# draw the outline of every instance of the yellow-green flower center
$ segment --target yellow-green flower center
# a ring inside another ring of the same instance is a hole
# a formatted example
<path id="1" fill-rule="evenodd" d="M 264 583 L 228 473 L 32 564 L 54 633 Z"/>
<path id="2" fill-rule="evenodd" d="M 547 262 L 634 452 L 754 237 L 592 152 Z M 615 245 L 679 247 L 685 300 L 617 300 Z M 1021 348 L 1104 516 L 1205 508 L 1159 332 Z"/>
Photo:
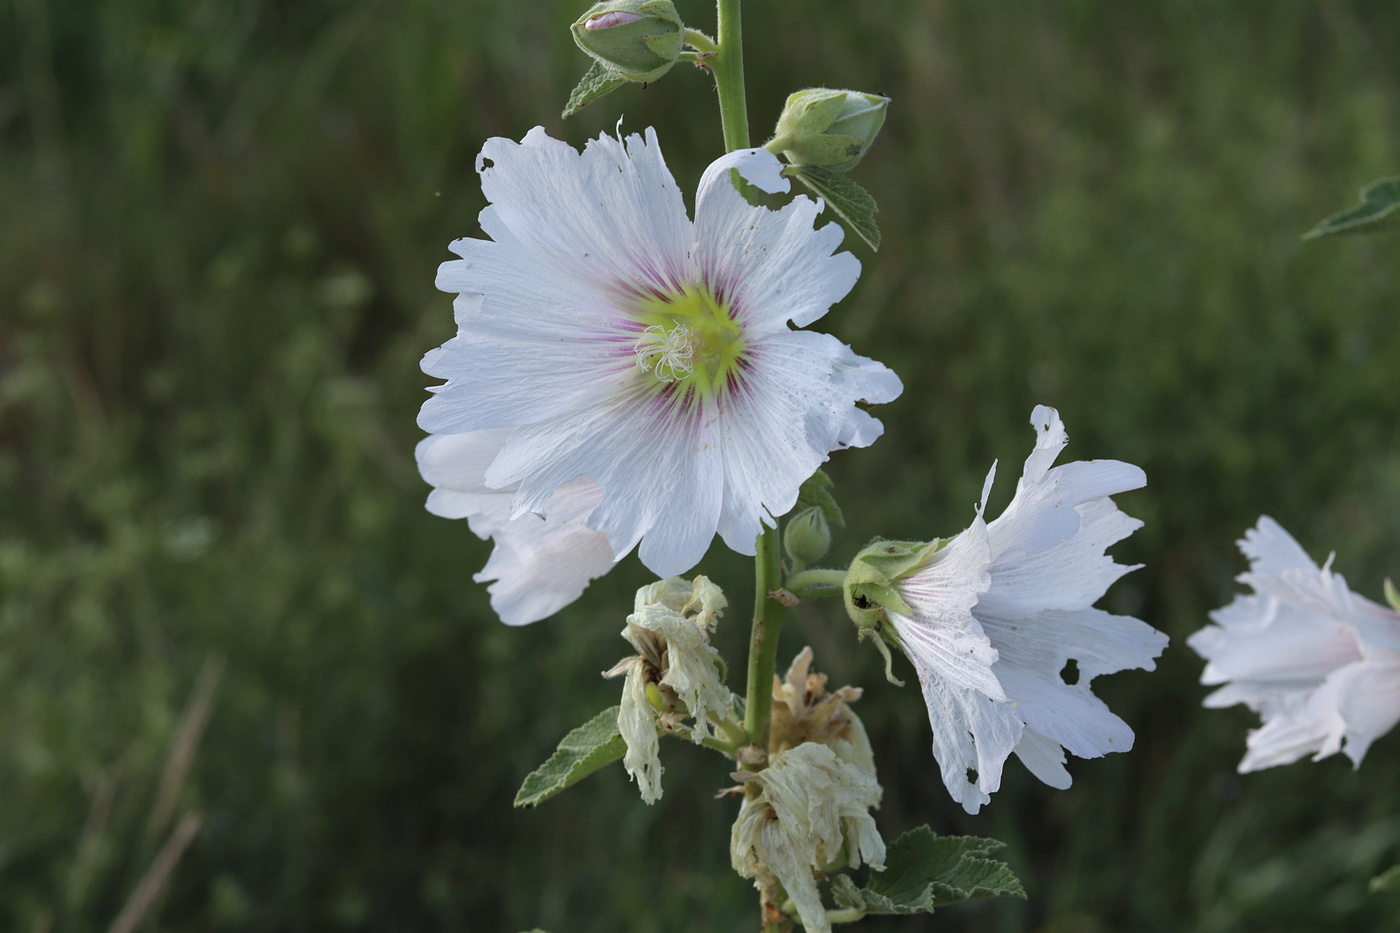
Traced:
<path id="1" fill-rule="evenodd" d="M 706 397 L 723 390 L 740 366 L 745 348 L 742 329 L 734 319 L 728 306 L 717 301 L 709 291 L 687 286 L 678 293 L 643 299 L 636 318 L 646 325 L 635 344 L 636 364 L 662 384 L 674 384 L 679 389 Z"/>

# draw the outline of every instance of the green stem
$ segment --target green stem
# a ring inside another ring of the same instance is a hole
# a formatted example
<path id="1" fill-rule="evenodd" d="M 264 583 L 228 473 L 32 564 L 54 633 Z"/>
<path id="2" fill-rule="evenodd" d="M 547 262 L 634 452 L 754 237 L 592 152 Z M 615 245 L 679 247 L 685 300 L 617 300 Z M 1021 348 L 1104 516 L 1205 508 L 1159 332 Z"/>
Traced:
<path id="1" fill-rule="evenodd" d="M 812 598 L 836 595 L 841 595 L 848 571 L 820 568 L 812 568 L 788 575 L 784 587 L 800 598 Z"/>
<path id="2" fill-rule="evenodd" d="M 838 924 L 854 922 L 864 918 L 867 915 L 865 911 L 855 908 L 848 908 L 840 910 L 828 910 L 827 913 L 828 922 L 834 925 Z"/>
<path id="3" fill-rule="evenodd" d="M 740 0 L 717 0 L 717 51 L 709 63 L 715 79 L 718 95 L 725 149 L 729 151 L 750 148 L 743 66 Z"/>
<path id="4" fill-rule="evenodd" d="M 714 53 L 717 47 L 713 39 L 697 30 L 687 28 L 683 35 L 683 42 L 702 53 L 708 55 Z"/>
<path id="5" fill-rule="evenodd" d="M 778 642 L 784 611 L 784 604 L 768 595 L 782 586 L 779 535 L 776 528 L 768 528 L 758 537 L 755 561 L 755 607 L 749 652 L 745 718 L 745 730 L 751 743 L 762 749 L 767 747 L 767 731 L 772 702 L 772 686 Z"/>

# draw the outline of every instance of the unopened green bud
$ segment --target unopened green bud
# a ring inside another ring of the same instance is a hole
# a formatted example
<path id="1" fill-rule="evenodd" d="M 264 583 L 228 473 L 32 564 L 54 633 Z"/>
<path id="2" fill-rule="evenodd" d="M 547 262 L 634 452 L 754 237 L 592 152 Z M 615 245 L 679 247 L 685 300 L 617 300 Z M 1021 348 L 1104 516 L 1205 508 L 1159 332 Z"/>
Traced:
<path id="1" fill-rule="evenodd" d="M 593 5 L 571 28 L 574 40 L 581 49 L 610 71 L 630 81 L 649 82 L 661 77 L 674 65 L 682 52 L 684 27 L 671 0 L 609 0 Z"/>
<path id="2" fill-rule="evenodd" d="M 794 562 L 805 565 L 821 560 L 829 550 L 832 536 L 827 518 L 820 507 L 812 506 L 799 512 L 789 519 L 784 530 L 783 544 L 786 552 Z"/>
<path id="3" fill-rule="evenodd" d="M 777 124 L 771 148 L 779 149 L 790 164 L 818 166 L 837 172 L 847 172 L 860 161 L 881 129 L 889 102 L 889 97 L 847 90 L 812 88 L 790 94 Z"/>

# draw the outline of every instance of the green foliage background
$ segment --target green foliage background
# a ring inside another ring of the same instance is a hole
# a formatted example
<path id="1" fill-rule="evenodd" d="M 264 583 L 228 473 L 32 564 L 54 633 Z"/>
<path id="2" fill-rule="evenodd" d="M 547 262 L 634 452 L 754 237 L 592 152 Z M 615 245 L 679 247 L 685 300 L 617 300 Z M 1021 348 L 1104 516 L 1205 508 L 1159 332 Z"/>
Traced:
<path id="1" fill-rule="evenodd" d="M 463 524 L 427 516 L 411 453 L 425 384 L 416 360 L 451 334 L 450 300 L 431 285 L 450 238 L 479 234 L 474 154 L 488 135 L 519 137 L 537 122 L 571 140 L 654 125 L 684 190 L 720 150 L 712 88 L 702 74 L 680 68 L 650 88 L 624 88 L 565 125 L 556 117 L 585 62 L 565 30 L 582 4 L 341 0 L 6 0 L 0 21 L 0 930 L 107 930 L 182 813 L 204 820 L 141 928 L 173 930 L 711 931 L 756 929 L 752 889 L 728 870 L 724 763 L 680 742 L 666 747 L 666 798 L 646 808 L 616 767 L 534 811 L 511 811 L 516 786 L 565 732 L 617 698 L 598 674 L 627 649 L 616 633 L 644 570 L 630 560 L 562 616 L 518 631 L 499 625 L 472 577 L 488 553 Z M 1397 894 L 1367 895 L 1367 879 L 1400 859 L 1400 735 L 1381 739 L 1357 773 L 1341 757 L 1242 777 L 1234 773 L 1251 715 L 1200 709 L 1199 661 L 1181 641 L 1236 591 L 1236 537 L 1267 512 L 1374 599 L 1400 564 L 1400 335 L 1394 236 L 1300 243 L 1299 235 L 1400 165 L 1400 7 L 1392 3 L 751 1 L 746 12 L 752 122 L 762 137 L 790 89 L 816 84 L 881 91 L 895 99 L 884 134 L 856 175 L 880 200 L 884 244 L 852 295 L 821 323 L 904 376 L 905 396 L 880 412 L 888 433 L 872 450 L 837 455 L 831 469 L 852 522 L 838 558 L 876 534 L 923 538 L 965 526 L 990 461 L 1004 463 L 995 512 L 1032 441 L 1027 415 L 1038 401 L 1060 408 L 1077 458 L 1111 457 L 1144 465 L 1151 484 L 1120 503 L 1148 525 L 1115 553 L 1144 567 L 1115 586 L 1104 605 L 1139 615 L 1174 638 L 1156 671 L 1107 677 L 1098 690 L 1138 731 L 1132 753 L 1071 765 L 1075 787 L 1052 792 L 1012 764 L 1004 788 L 975 819 L 952 803 L 938 780 L 918 694 L 888 686 L 833 604 L 794 613 L 781 657 L 809 643 L 837 683 L 858 682 L 888 797 L 877 818 L 888 838 L 916 825 L 1005 839 L 1030 901 L 946 909 L 933 918 L 867 920 L 869 931 L 1287 931 L 1396 929 Z M 199 742 L 178 735 L 199 671 L 224 662 Z M 747 564 L 717 549 L 703 566 L 742 608 L 750 599 Z M 186 779 L 159 790 L 171 746 L 194 752 Z M 733 611 L 719 638 L 731 660 L 745 643 L 744 612 Z M 681 0 L 682 16 L 710 32 L 712 10 Z"/>

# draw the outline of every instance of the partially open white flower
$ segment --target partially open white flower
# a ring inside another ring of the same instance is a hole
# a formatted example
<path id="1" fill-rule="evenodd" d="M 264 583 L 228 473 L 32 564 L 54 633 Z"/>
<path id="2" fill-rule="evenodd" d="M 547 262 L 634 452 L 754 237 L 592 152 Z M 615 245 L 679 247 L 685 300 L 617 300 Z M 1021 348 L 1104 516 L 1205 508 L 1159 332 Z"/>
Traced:
<path id="1" fill-rule="evenodd" d="M 936 550 L 923 549 L 918 564 L 889 582 L 893 598 L 879 609 L 915 667 L 934 732 L 934 753 L 949 792 L 972 814 L 1000 787 L 1003 765 L 1013 751 L 1039 780 L 1060 789 L 1071 785 L 1063 751 L 1087 758 L 1132 748 L 1133 731 L 1089 690 L 1092 678 L 1131 668 L 1152 669 L 1168 638 L 1136 618 L 1116 616 L 1092 607 L 1111 583 L 1133 568 L 1116 564 L 1104 551 L 1142 525 L 1119 510 L 1109 496 L 1144 485 L 1145 476 L 1137 466 L 1115 461 L 1082 461 L 1051 467 L 1068 439 L 1057 411 L 1038 405 L 1030 418 L 1037 432 L 1037 445 L 1026 462 L 1014 498 L 1000 517 L 987 524 L 980 515 L 995 476 L 995 464 L 987 478 L 974 524 Z"/>
<path id="2" fill-rule="evenodd" d="M 494 595 L 519 623 L 550 612 L 602 571 L 596 531 L 618 560 L 637 546 L 642 561 L 661 577 L 684 573 L 702 557 L 717 532 L 734 551 L 753 555 L 757 534 L 794 506 L 800 486 L 836 448 L 870 445 L 883 428 L 855 402 L 889 402 L 901 391 L 897 376 L 828 335 L 795 329 L 817 320 L 853 287 L 860 265 L 850 253 L 835 253 L 843 235 L 837 223 L 815 228 L 818 204 L 799 196 L 777 211 L 749 205 L 731 183 L 731 169 L 768 193 L 789 190 L 777 158 L 760 148 L 729 153 L 708 167 L 698 188 L 693 223 L 653 134 L 592 140 L 582 153 L 535 128 L 521 141 L 489 139 L 477 162 L 489 205 L 479 217 L 488 239 L 459 238 L 451 247 L 462 259 L 443 263 L 436 284 L 453 293 L 458 335 L 423 358 L 424 372 L 447 380 L 423 406 L 418 424 L 434 435 L 460 439 L 419 449 L 425 477 L 440 491 L 428 506 L 441 514 L 479 518 L 472 527 L 509 551 L 528 536 L 535 551 L 568 552 L 579 546 L 584 555 L 551 572 L 533 553 L 493 560 Z M 481 498 L 489 491 L 510 502 L 505 521 Z M 532 513 L 548 519 L 525 534 L 511 524 Z M 525 609 L 523 593 L 539 585 L 549 591 Z M 456 456 L 474 458 L 470 469 L 453 466 Z"/>
<path id="3" fill-rule="evenodd" d="M 885 845 L 868 810 L 879 803 L 881 789 L 873 774 L 853 763 L 841 760 L 827 745 L 808 742 L 778 754 L 767 769 L 745 776 L 761 785 L 761 795 L 744 801 L 731 833 L 731 858 L 734 869 L 743 877 L 752 878 L 768 903 L 776 903 L 779 885 L 793 901 L 805 930 L 819 933 L 831 930 L 814 873 L 833 867 L 859 867 L 863 861 L 877 870 L 884 870 Z"/>
<path id="4" fill-rule="evenodd" d="M 637 782 L 643 799 L 651 804 L 662 796 L 660 781 L 663 771 L 659 758 L 659 730 L 675 731 L 684 720 L 689 719 L 689 735 L 696 744 L 712 735 L 709 714 L 727 716 L 735 699 L 721 678 L 723 663 L 707 639 L 727 603 L 720 588 L 701 575 L 692 582 L 674 577 L 639 589 L 622 635 L 640 652 L 603 673 L 607 678 L 626 674 L 618 724 L 628 750 L 624 757 L 624 768 Z M 666 714 L 656 708 L 646 689 L 654 684 L 658 702 L 677 707 Z"/>
<path id="5" fill-rule="evenodd" d="M 1248 733 L 1246 753 L 1238 768 L 1241 773 L 1289 763 L 1311 753 L 1316 761 L 1342 750 L 1358 766 L 1372 742 L 1400 722 L 1400 615 L 1349 590 L 1342 575 L 1331 572 L 1331 558 L 1320 568 L 1282 527 L 1265 515 L 1238 543 L 1252 567 L 1237 578 L 1255 591 L 1210 614 L 1214 623 L 1191 635 L 1187 643 L 1208 661 L 1200 682 L 1220 686 L 1203 701 L 1206 707 L 1225 707 L 1242 702 L 1261 715 L 1263 726 Z"/>

